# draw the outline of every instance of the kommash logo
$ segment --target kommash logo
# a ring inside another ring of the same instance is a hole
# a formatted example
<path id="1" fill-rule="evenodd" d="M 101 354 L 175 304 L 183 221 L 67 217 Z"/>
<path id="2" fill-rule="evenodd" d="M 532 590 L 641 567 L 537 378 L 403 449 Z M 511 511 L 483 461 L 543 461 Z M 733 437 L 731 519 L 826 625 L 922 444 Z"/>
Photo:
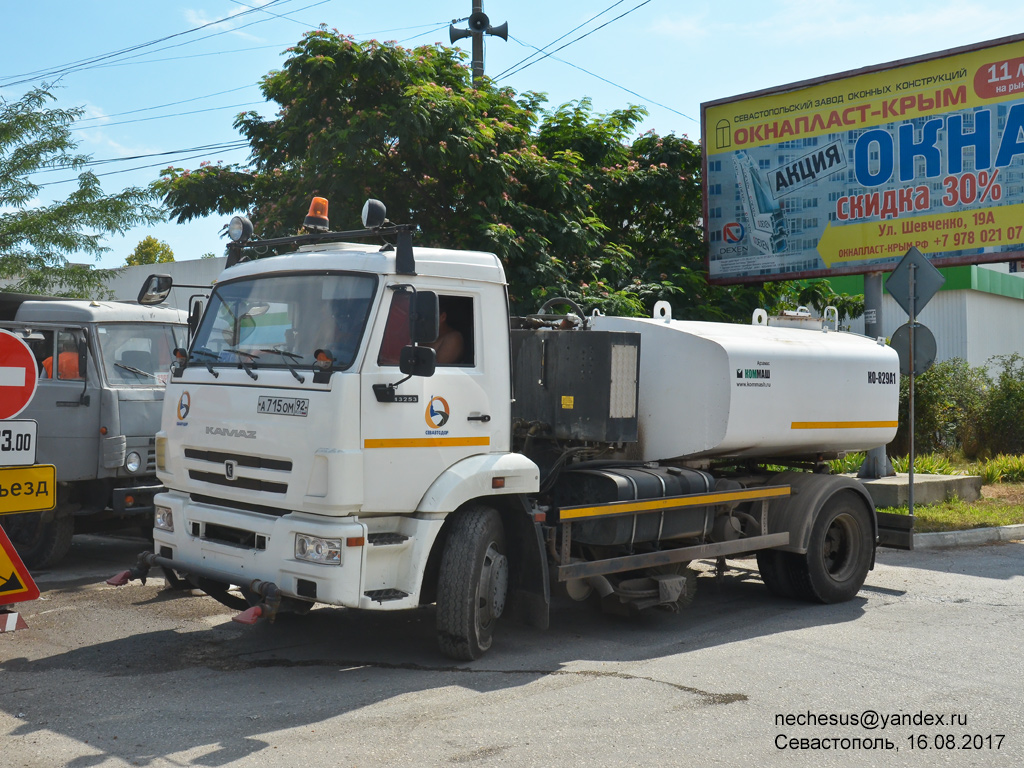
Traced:
<path id="1" fill-rule="evenodd" d="M 425 414 L 425 420 L 429 428 L 425 433 L 429 435 L 447 435 L 449 431 L 441 429 L 448 421 L 450 417 L 450 408 L 448 403 L 443 397 L 437 396 L 432 396 L 429 402 Z"/>
<path id="2" fill-rule="evenodd" d="M 184 391 L 180 397 L 177 404 L 178 426 L 186 426 L 185 418 L 187 419 L 191 406 L 191 399 L 189 391 Z"/>
<path id="3" fill-rule="evenodd" d="M 736 368 L 736 386 L 751 387 L 771 387 L 770 381 L 771 377 L 770 362 L 758 360 L 757 367 L 745 368 Z"/>

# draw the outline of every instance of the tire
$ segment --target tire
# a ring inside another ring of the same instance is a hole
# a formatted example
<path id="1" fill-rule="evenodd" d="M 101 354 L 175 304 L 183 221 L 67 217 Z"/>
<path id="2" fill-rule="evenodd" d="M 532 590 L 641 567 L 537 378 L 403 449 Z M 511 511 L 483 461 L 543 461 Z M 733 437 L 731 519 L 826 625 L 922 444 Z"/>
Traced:
<path id="1" fill-rule="evenodd" d="M 74 518 L 69 515 L 59 515 L 48 522 L 43 522 L 42 513 L 32 512 L 0 517 L 0 524 L 8 535 L 25 566 L 30 569 L 40 569 L 54 565 L 66 556 L 70 549 L 74 532 Z"/>
<path id="2" fill-rule="evenodd" d="M 480 658 L 491 646 L 495 626 L 503 611 L 508 588 L 508 568 L 503 527 L 499 514 L 493 508 L 475 505 L 456 512 L 445 545 L 438 577 L 436 625 L 440 650 L 448 657 L 458 660 L 474 660 Z"/>
<path id="3" fill-rule="evenodd" d="M 822 506 L 813 524 L 806 556 L 795 556 L 790 559 L 790 574 L 797 596 L 808 601 L 830 604 L 848 601 L 858 593 L 864 582 L 871 565 L 874 541 L 870 510 L 861 497 L 853 491 L 843 491 L 834 495 Z"/>
<path id="4" fill-rule="evenodd" d="M 797 596 L 790 573 L 789 553 L 776 550 L 761 550 L 756 553 L 757 566 L 763 582 L 770 593 L 779 597 L 791 599 Z"/>

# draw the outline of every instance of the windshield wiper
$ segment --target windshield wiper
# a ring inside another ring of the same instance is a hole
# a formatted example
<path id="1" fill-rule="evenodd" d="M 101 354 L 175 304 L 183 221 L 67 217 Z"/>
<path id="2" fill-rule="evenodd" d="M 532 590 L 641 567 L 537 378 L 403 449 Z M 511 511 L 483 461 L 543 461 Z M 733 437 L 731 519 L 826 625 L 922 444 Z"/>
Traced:
<path id="1" fill-rule="evenodd" d="M 223 350 L 236 355 L 240 358 L 239 365 L 254 381 L 258 379 L 257 374 L 253 372 L 254 362 L 259 356 L 238 349 L 230 348 Z"/>
<path id="2" fill-rule="evenodd" d="M 193 356 L 198 356 L 207 358 L 205 365 L 207 369 L 215 378 L 219 377 L 219 373 L 214 369 L 209 359 L 218 360 L 220 359 L 218 355 L 205 348 L 192 349 L 189 359 L 191 361 Z"/>
<path id="3" fill-rule="evenodd" d="M 282 350 L 267 348 L 260 348 L 260 352 L 276 354 L 280 355 L 284 360 L 286 366 L 290 372 L 300 383 L 304 383 L 305 380 L 292 365 L 292 361 L 300 360 L 304 356 Z"/>
<path id="4" fill-rule="evenodd" d="M 115 366 L 131 372 L 137 375 L 150 377 L 159 381 L 159 377 L 154 374 L 120 362 L 114 362 Z"/>

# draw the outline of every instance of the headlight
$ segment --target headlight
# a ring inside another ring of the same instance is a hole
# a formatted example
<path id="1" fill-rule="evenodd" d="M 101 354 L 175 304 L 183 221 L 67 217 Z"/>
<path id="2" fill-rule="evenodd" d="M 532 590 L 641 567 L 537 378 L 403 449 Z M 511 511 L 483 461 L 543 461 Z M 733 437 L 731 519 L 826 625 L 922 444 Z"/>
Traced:
<path id="1" fill-rule="evenodd" d="M 158 529 L 170 532 L 174 532 L 173 518 L 171 509 L 166 507 L 156 506 L 154 516 L 154 527 Z"/>
<path id="2" fill-rule="evenodd" d="M 134 473 L 138 472 L 142 465 L 142 460 L 139 454 L 133 451 L 127 454 L 125 462 L 125 467 L 129 473 Z"/>
<path id="3" fill-rule="evenodd" d="M 342 539 L 326 539 L 303 534 L 296 534 L 294 553 L 296 559 L 319 563 L 334 565 L 341 565 Z"/>

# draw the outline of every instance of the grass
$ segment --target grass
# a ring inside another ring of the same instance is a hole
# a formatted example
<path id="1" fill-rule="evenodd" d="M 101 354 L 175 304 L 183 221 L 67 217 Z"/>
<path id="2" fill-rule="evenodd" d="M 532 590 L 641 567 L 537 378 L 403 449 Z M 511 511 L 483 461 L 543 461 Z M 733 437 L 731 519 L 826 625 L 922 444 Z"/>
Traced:
<path id="1" fill-rule="evenodd" d="M 915 532 L 941 532 L 1020 524 L 1024 524 L 1024 456 L 1009 456 L 1003 455 L 972 462 L 960 456 L 944 456 L 940 454 L 924 454 L 915 457 L 915 473 L 920 474 L 959 474 L 978 475 L 982 477 L 982 499 L 972 502 L 955 499 L 932 505 L 915 505 Z M 853 453 L 830 463 L 833 474 L 857 472 L 864 459 L 864 453 Z M 894 470 L 901 473 L 908 472 L 908 457 L 891 457 Z M 908 514 L 908 507 L 878 508 L 881 513 Z"/>
<path id="2" fill-rule="evenodd" d="M 993 485 L 983 485 L 981 498 L 973 502 L 955 499 L 932 505 L 915 505 L 915 532 L 941 532 L 1020 524 L 1024 524 L 1024 483 L 1001 483 Z M 880 513 L 909 514 L 906 506 L 894 508 L 879 508 Z"/>

